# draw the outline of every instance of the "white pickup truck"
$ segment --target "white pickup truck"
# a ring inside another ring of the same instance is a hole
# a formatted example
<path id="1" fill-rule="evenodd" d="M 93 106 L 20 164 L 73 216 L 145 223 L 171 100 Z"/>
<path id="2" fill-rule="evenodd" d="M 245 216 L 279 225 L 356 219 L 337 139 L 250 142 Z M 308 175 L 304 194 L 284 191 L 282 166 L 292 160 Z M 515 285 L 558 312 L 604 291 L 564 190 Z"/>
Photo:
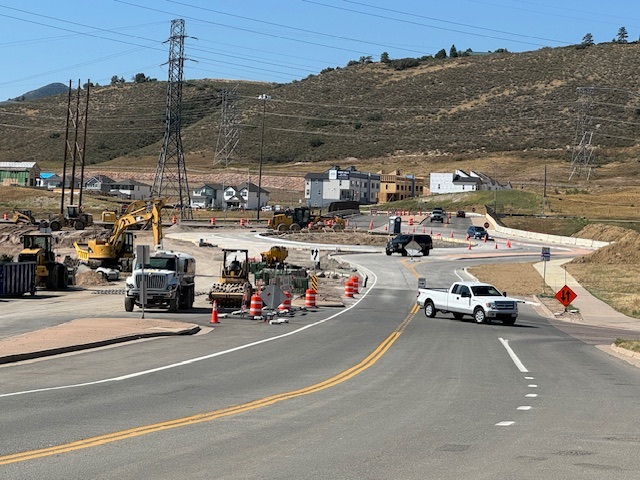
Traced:
<path id="1" fill-rule="evenodd" d="M 425 315 L 430 318 L 435 316 L 437 312 L 450 313 L 457 319 L 462 319 L 464 315 L 472 316 L 476 323 L 488 323 L 493 319 L 501 320 L 504 325 L 514 325 L 518 314 L 517 300 L 509 297 L 497 290 L 493 285 L 476 282 L 456 282 L 447 289 L 441 288 L 418 288 L 417 304 L 424 308 Z"/>

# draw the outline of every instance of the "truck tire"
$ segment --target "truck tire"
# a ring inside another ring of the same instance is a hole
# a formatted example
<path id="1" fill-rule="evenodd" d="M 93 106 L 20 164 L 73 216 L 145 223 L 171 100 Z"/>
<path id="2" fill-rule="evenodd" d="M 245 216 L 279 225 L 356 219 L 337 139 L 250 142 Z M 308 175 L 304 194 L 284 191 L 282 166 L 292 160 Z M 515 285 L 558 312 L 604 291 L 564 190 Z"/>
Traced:
<path id="1" fill-rule="evenodd" d="M 54 220 L 50 222 L 49 227 L 50 227 L 52 231 L 59 231 L 61 228 L 61 222 L 57 220 Z"/>
<path id="2" fill-rule="evenodd" d="M 406 257 L 408 254 L 406 250 L 404 249 L 401 250 L 401 255 L 404 257 Z"/>
<path id="3" fill-rule="evenodd" d="M 124 303 L 125 311 L 130 312 L 132 312 L 134 308 L 135 302 L 133 297 L 125 297 Z"/>
<path id="4" fill-rule="evenodd" d="M 46 290 L 48 290 L 52 291 L 57 289 L 58 270 L 57 265 L 55 265 L 48 267 L 50 268 L 49 273 L 47 277 L 45 282 L 45 286 Z"/>
<path id="5" fill-rule="evenodd" d="M 392 252 L 388 250 L 385 250 L 385 252 L 387 256 L 391 256 Z"/>
<path id="6" fill-rule="evenodd" d="M 429 256 L 430 252 L 430 250 L 431 249 L 427 248 L 425 249 L 424 249 L 422 253 L 423 253 L 423 256 Z"/>
<path id="7" fill-rule="evenodd" d="M 457 312 L 453 312 L 453 317 L 458 320 L 462 320 L 464 316 L 462 313 Z"/>
<path id="8" fill-rule="evenodd" d="M 169 301 L 169 311 L 172 312 L 176 312 L 178 309 L 179 304 L 180 306 L 180 296 L 179 292 L 180 291 L 176 292 L 176 296 Z"/>
<path id="9" fill-rule="evenodd" d="M 505 319 L 503 320 L 503 324 L 507 326 L 513 326 L 516 322 L 516 318 L 508 318 L 510 319 Z"/>
<path id="10" fill-rule="evenodd" d="M 300 225 L 294 223 L 290 225 L 289 230 L 293 232 L 297 232 L 301 230 L 301 229 Z"/>
<path id="11" fill-rule="evenodd" d="M 68 274 L 66 266 L 58 263 L 57 280 L 57 290 L 66 290 L 68 286 Z"/>
<path id="12" fill-rule="evenodd" d="M 74 222 L 74 226 L 75 230 L 84 230 L 85 228 L 85 223 L 81 220 L 77 220 Z"/>
<path id="13" fill-rule="evenodd" d="M 424 308 L 425 316 L 429 318 L 433 318 L 437 312 L 433 303 L 429 300 L 425 303 L 425 304 Z"/>
<path id="14" fill-rule="evenodd" d="M 277 231 L 282 232 L 284 232 L 288 230 L 288 228 L 286 224 L 280 223 L 277 228 Z"/>
<path id="15" fill-rule="evenodd" d="M 486 323 L 487 320 L 485 311 L 480 307 L 476 307 L 474 311 L 473 316 L 474 319 L 477 324 L 481 324 Z"/>

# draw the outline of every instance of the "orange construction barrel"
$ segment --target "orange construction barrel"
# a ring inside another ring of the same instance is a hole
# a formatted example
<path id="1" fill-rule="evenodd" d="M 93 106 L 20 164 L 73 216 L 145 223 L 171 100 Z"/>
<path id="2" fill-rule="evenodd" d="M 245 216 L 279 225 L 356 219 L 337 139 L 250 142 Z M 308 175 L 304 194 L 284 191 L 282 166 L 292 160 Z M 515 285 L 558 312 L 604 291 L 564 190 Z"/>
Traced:
<path id="1" fill-rule="evenodd" d="M 305 293 L 305 307 L 308 308 L 315 308 L 316 306 L 316 298 L 317 294 L 315 290 L 311 289 L 307 289 Z"/>
<path id="2" fill-rule="evenodd" d="M 255 294 L 251 296 L 250 309 L 250 315 L 255 317 L 257 316 L 261 316 L 262 314 L 262 307 L 263 303 L 261 298 L 259 294 Z"/>
<path id="3" fill-rule="evenodd" d="M 353 288 L 353 292 L 354 294 L 358 294 L 359 292 L 359 279 L 358 275 L 354 275 L 350 278 Z"/>
<path id="4" fill-rule="evenodd" d="M 216 219 L 214 218 L 216 217 L 211 217 L 210 221 L 210 225 L 215 226 Z"/>
<path id="5" fill-rule="evenodd" d="M 353 285 L 350 279 L 345 283 L 344 292 L 344 297 L 347 298 L 353 298 L 354 294 L 353 289 Z"/>

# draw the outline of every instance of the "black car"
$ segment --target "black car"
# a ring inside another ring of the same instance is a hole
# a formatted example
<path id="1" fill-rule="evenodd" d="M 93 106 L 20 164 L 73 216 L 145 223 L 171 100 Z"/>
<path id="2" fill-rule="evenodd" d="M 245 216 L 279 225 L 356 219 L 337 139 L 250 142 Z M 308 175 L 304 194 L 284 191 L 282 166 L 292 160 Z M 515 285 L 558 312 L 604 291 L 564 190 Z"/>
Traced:
<path id="1" fill-rule="evenodd" d="M 390 255 L 393 253 L 399 253 L 403 256 L 409 255 L 405 248 L 411 241 L 415 241 L 420 247 L 421 251 L 424 256 L 428 256 L 430 251 L 433 247 L 432 239 L 430 235 L 422 234 L 400 234 L 389 240 L 386 246 L 386 254 Z"/>
<path id="2" fill-rule="evenodd" d="M 467 231 L 467 235 L 471 238 L 478 239 L 484 239 L 486 236 L 488 240 L 488 233 L 483 226 L 470 226 Z"/>

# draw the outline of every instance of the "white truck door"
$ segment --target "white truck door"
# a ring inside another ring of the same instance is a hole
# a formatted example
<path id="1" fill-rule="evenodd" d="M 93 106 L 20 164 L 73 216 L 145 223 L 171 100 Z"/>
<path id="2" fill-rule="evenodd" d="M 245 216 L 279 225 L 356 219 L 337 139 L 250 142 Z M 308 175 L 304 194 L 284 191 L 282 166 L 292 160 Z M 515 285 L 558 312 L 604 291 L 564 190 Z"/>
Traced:
<path id="1" fill-rule="evenodd" d="M 449 310 L 462 313 L 471 313 L 471 291 L 467 285 L 458 285 L 456 290 L 450 294 L 449 301 Z"/>

